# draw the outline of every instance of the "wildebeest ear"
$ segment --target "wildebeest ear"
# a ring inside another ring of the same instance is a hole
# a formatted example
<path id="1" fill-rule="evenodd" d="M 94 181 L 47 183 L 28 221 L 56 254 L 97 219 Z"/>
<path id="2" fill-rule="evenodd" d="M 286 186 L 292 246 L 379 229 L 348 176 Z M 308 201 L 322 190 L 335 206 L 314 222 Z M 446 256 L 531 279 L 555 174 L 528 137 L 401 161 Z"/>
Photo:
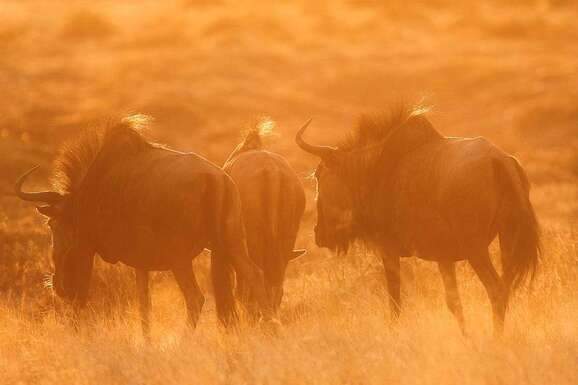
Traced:
<path id="1" fill-rule="evenodd" d="M 296 259 L 301 256 L 307 253 L 307 250 L 303 249 L 296 249 L 298 250 L 294 250 L 291 252 L 289 260 L 293 260 Z"/>
<path id="2" fill-rule="evenodd" d="M 47 217 L 51 217 L 55 216 L 58 212 L 58 206 L 56 205 L 45 205 L 43 206 L 38 206 L 36 207 L 38 212 L 43 215 Z"/>

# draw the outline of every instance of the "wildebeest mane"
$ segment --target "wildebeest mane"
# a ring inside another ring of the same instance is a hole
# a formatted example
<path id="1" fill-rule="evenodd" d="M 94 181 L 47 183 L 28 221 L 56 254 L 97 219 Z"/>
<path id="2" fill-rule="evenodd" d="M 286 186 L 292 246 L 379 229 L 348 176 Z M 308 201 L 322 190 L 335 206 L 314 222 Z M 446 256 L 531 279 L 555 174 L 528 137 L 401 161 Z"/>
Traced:
<path id="1" fill-rule="evenodd" d="M 248 126 L 248 128 L 244 130 L 241 141 L 234 149 L 225 162 L 223 167 L 225 167 L 235 159 L 235 157 L 244 152 L 255 150 L 263 150 L 265 147 L 265 143 L 264 139 L 272 135 L 272 132 L 275 125 L 274 121 L 268 118 L 261 118 L 260 120 Z"/>
<path id="2" fill-rule="evenodd" d="M 264 117 L 250 125 L 244 132 L 242 142 L 242 151 L 255 150 L 259 150 L 265 148 L 265 143 L 264 139 L 272 135 L 273 130 L 275 123 L 270 118 Z"/>
<path id="3" fill-rule="evenodd" d="M 384 144 L 395 135 L 398 130 L 408 131 L 416 128 L 426 134 L 430 134 L 433 137 L 438 137 L 442 135 L 433 127 L 425 115 L 429 111 L 429 107 L 425 106 L 409 106 L 406 104 L 399 104 L 388 111 L 371 115 L 367 114 L 360 117 L 357 126 L 338 144 L 338 148 L 343 151 L 347 151 L 364 150 L 368 147 Z"/>
<path id="4" fill-rule="evenodd" d="M 132 115 L 121 119 L 109 119 L 98 126 L 86 129 L 77 137 L 65 143 L 60 149 L 54 164 L 53 185 L 56 190 L 64 194 L 71 193 L 77 190 L 82 184 L 86 176 L 95 166 L 97 158 L 101 167 L 109 166 L 122 157 L 127 157 L 159 146 L 153 143 L 148 142 L 141 132 L 148 126 L 150 118 L 143 115 Z"/>

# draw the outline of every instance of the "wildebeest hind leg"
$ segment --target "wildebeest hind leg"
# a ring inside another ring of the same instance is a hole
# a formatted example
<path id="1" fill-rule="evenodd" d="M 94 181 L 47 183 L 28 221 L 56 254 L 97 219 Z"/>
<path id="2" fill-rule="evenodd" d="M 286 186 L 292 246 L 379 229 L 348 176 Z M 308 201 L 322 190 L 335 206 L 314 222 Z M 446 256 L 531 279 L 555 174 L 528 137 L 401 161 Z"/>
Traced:
<path id="1" fill-rule="evenodd" d="M 463 334 L 466 335 L 466 331 L 463 310 L 457 284 L 455 265 L 455 262 L 439 262 L 438 265 L 444 286 L 447 306 L 455 317 L 460 327 Z"/>
<path id="2" fill-rule="evenodd" d="M 197 283 L 193 270 L 191 261 L 176 268 L 172 269 L 173 274 L 183 294 L 186 303 L 189 326 L 194 329 L 197 323 L 203 306 L 205 301 L 204 297 Z"/>
<path id="3" fill-rule="evenodd" d="M 141 319 L 141 323 L 143 336 L 145 340 L 150 341 L 150 323 L 151 301 L 149 282 L 149 275 L 148 271 L 143 270 L 139 269 L 135 269 L 135 273 L 136 281 L 139 303 L 139 310 Z"/>
<path id="4" fill-rule="evenodd" d="M 487 248 L 484 247 L 473 251 L 469 254 L 469 262 L 482 282 L 486 290 L 492 305 L 494 326 L 494 334 L 500 337 L 503 331 L 505 314 L 507 305 L 507 292 L 504 284 L 494 267 L 491 261 Z"/>
<path id="5" fill-rule="evenodd" d="M 383 255 L 382 259 L 384 266 L 387 283 L 391 317 L 393 321 L 397 321 L 399 317 L 401 307 L 400 278 L 400 256 Z"/>

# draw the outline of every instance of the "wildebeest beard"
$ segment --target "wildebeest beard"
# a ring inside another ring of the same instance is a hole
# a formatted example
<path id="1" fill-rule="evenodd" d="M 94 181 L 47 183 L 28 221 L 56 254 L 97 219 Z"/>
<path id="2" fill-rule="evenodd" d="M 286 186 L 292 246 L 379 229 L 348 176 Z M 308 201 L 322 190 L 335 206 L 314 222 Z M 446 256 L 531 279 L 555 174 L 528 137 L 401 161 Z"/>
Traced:
<path id="1" fill-rule="evenodd" d="M 358 241 L 358 235 L 354 229 L 355 228 L 349 228 L 338 231 L 335 231 L 331 237 L 333 238 L 329 244 L 329 249 L 335 253 L 341 255 L 346 254 L 349 250 L 352 244 Z"/>
<path id="2" fill-rule="evenodd" d="M 323 212 L 318 210 L 318 226 L 322 226 L 319 232 L 316 229 L 316 241 L 319 246 L 328 248 L 333 252 L 341 255 L 346 254 L 353 245 L 359 242 L 363 242 L 365 239 L 365 233 L 363 224 L 362 207 L 356 204 L 355 207 L 352 207 L 351 216 L 350 220 L 347 226 L 328 226 L 323 219 Z"/>
<path id="3" fill-rule="evenodd" d="M 381 240 L 392 237 L 394 233 L 393 229 L 394 225 L 393 217 L 376 214 L 377 213 L 392 212 L 387 201 L 375 202 L 373 195 L 375 188 L 370 190 L 366 190 L 364 195 L 360 195 L 354 206 L 352 214 L 353 218 L 350 226 L 333 232 L 332 237 L 333 243 L 332 251 L 338 254 L 346 254 L 353 246 L 358 245 L 364 247 L 371 247 L 376 244 L 377 240 Z"/>

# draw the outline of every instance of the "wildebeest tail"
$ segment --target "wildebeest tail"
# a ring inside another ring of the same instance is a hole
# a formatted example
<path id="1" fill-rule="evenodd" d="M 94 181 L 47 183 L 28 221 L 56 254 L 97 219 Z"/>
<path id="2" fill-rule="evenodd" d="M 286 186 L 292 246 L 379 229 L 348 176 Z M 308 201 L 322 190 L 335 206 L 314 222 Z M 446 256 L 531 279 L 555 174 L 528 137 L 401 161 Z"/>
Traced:
<path id="1" fill-rule="evenodd" d="M 516 159 L 512 157 L 507 157 L 500 159 L 495 159 L 493 164 L 495 173 L 502 190 L 503 196 L 499 227 L 500 246 L 502 254 L 504 277 L 506 284 L 515 288 L 525 281 L 528 274 L 533 279 L 539 260 L 541 250 L 539 225 L 529 197 L 530 185 L 526 174 Z"/>
<path id="2" fill-rule="evenodd" d="M 226 326 L 235 322 L 238 318 L 234 293 L 235 287 L 235 272 L 231 252 L 229 245 L 229 222 L 228 194 L 226 185 L 211 178 L 208 184 L 206 199 L 210 203 L 212 216 L 209 225 L 212 234 L 211 245 L 211 274 L 215 299 L 217 315 L 220 321 Z"/>
<path id="3" fill-rule="evenodd" d="M 235 276 L 232 266 L 219 252 L 213 251 L 211 261 L 211 273 L 217 313 L 219 320 L 226 326 L 235 323 L 238 317 L 236 307 L 234 295 Z"/>
<path id="4" fill-rule="evenodd" d="M 265 317 L 269 316 L 269 308 L 265 294 L 263 272 L 251 259 L 248 252 L 246 233 L 243 219 L 241 203 L 238 190 L 234 182 L 229 176 L 225 175 L 223 184 L 220 189 L 221 197 L 215 211 L 217 220 L 213 232 L 213 263 L 212 272 L 218 316 L 225 325 L 231 319 L 237 317 L 235 306 L 232 272 L 233 270 L 238 281 L 242 280 L 245 284 L 248 297 L 249 313 L 254 316 L 261 312 Z"/>
<path id="5" fill-rule="evenodd" d="M 271 250 L 277 255 L 280 253 L 278 241 L 279 221 L 279 210 L 281 191 L 281 179 L 279 173 L 273 172 L 267 172 L 266 179 L 265 188 L 262 192 L 264 195 L 264 200 L 266 215 L 266 219 L 268 223 L 264 223 L 264 240 L 266 245 L 266 249 Z M 266 258 L 270 261 L 273 256 L 270 255 Z"/>

